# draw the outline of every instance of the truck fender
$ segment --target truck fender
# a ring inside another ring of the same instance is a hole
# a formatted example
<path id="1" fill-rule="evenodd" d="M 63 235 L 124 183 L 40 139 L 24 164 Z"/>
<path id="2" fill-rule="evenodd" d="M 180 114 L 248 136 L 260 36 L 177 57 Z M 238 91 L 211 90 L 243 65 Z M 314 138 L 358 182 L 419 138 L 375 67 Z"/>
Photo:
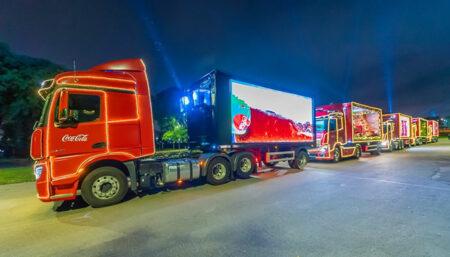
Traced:
<path id="1" fill-rule="evenodd" d="M 303 147 L 299 147 L 301 148 L 297 148 L 295 151 L 295 153 L 296 157 L 300 152 L 304 151 L 302 152 L 305 152 L 308 157 L 308 161 L 309 161 L 309 157 L 307 149 Z"/>
<path id="2" fill-rule="evenodd" d="M 203 153 L 205 154 L 201 154 L 198 160 L 201 168 L 201 176 L 206 176 L 206 169 L 208 166 L 209 162 L 215 158 L 220 157 L 224 158 L 230 162 L 230 166 L 232 167 L 232 171 L 233 171 L 233 169 L 230 157 L 227 155 L 223 153 Z M 233 172 L 229 172 L 231 173 L 229 174 L 233 174 Z"/>
<path id="3" fill-rule="evenodd" d="M 77 170 L 78 175 L 79 173 L 80 182 L 92 169 L 93 166 L 94 168 L 97 164 L 98 165 L 102 166 L 101 163 L 107 164 L 108 162 L 120 164 L 121 168 L 126 174 L 128 176 L 130 175 L 128 170 L 130 166 L 129 164 L 127 165 L 124 163 L 134 160 L 134 156 L 131 155 L 127 153 L 125 154 L 114 154 L 108 153 L 110 154 L 101 154 L 93 156 L 90 158 L 81 163 Z"/>

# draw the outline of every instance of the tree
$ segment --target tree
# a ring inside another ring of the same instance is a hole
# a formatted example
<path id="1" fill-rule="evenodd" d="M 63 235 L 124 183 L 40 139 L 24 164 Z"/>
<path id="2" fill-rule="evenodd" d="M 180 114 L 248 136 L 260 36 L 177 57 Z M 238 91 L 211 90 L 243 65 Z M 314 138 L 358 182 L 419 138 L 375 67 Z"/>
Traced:
<path id="1" fill-rule="evenodd" d="M 38 119 L 42 108 L 43 102 L 37 94 L 37 90 L 41 81 L 52 77 L 57 73 L 63 71 L 63 68 L 46 60 L 13 54 L 5 43 L 0 43 L 0 131 L 4 131 L 0 141 L 0 147 L 5 150 L 5 156 L 14 156 L 23 157 L 28 156 L 30 136 L 32 131 L 34 122 Z"/>
<path id="2" fill-rule="evenodd" d="M 177 142 L 179 149 L 181 143 L 186 143 L 188 140 L 187 127 L 182 124 L 174 117 L 171 117 L 164 119 L 163 127 L 162 129 L 164 132 L 162 138 L 163 141 L 171 143 L 174 149 Z"/>

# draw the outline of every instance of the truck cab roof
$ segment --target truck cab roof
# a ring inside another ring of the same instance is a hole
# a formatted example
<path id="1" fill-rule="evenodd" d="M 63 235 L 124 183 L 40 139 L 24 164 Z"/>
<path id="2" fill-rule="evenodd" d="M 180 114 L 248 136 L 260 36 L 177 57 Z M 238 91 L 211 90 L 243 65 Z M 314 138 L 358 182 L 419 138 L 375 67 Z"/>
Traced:
<path id="1" fill-rule="evenodd" d="M 61 86 L 68 86 L 98 89 L 106 89 L 124 91 L 130 91 L 144 94 L 148 92 L 148 84 L 145 73 L 146 69 L 144 62 L 140 59 L 126 59 L 122 60 L 114 61 L 98 65 L 84 71 L 74 71 L 64 72 L 56 75 L 54 79 L 46 81 L 39 90 L 39 94 L 44 98 L 49 93 Z M 144 74 L 144 76 L 136 76 L 136 73 Z"/>

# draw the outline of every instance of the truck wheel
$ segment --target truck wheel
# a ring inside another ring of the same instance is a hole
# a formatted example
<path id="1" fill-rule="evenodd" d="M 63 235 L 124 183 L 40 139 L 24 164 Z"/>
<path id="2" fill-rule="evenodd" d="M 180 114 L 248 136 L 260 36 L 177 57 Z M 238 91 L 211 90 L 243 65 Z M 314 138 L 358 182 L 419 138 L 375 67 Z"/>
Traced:
<path id="1" fill-rule="evenodd" d="M 371 151 L 370 154 L 373 155 L 380 155 L 380 151 L 381 152 L 379 147 L 376 147 L 378 148 L 374 151 Z"/>
<path id="2" fill-rule="evenodd" d="M 335 149 L 333 153 L 333 159 L 332 161 L 336 163 L 340 161 L 341 159 L 341 152 L 339 147 L 335 147 Z"/>
<path id="3" fill-rule="evenodd" d="M 250 176 L 254 171 L 256 167 L 255 159 L 253 155 L 251 153 L 247 152 L 241 152 L 243 153 L 238 153 L 236 157 L 236 165 L 237 163 L 236 175 L 240 178 L 245 179 L 250 177 Z"/>
<path id="4" fill-rule="evenodd" d="M 308 155 L 303 151 L 301 151 L 296 154 L 295 159 L 291 161 L 289 161 L 289 166 L 294 169 L 297 169 L 301 171 L 305 169 L 303 168 L 307 165 L 308 161 Z"/>
<path id="5" fill-rule="evenodd" d="M 354 155 L 355 159 L 359 159 L 361 156 L 361 149 L 358 145 L 355 150 L 355 154 Z"/>
<path id="6" fill-rule="evenodd" d="M 391 142 L 390 144 L 389 142 L 388 152 L 392 152 L 394 149 L 394 148 L 398 148 L 397 147 L 393 145 L 395 144 Z"/>
<path id="7" fill-rule="evenodd" d="M 220 185 L 225 183 L 229 181 L 231 166 L 230 168 L 230 163 L 224 158 L 217 157 L 219 158 L 214 158 L 208 165 L 206 177 L 206 179 L 209 184 L 216 185 Z"/>
<path id="8" fill-rule="evenodd" d="M 81 194 L 83 199 L 90 205 L 95 208 L 100 207 L 111 205 L 118 203 L 123 199 L 128 191 L 128 182 L 127 178 L 123 172 L 119 169 L 114 167 L 100 167 L 90 172 L 85 178 L 82 183 L 81 188 Z"/>

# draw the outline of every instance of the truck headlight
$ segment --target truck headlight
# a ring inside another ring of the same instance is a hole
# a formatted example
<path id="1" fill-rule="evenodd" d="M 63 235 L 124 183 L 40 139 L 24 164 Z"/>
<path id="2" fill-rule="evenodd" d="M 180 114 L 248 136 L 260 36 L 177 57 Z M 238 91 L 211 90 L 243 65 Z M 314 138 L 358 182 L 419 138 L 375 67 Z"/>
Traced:
<path id="1" fill-rule="evenodd" d="M 320 151 L 320 153 L 324 154 L 327 150 L 328 147 L 326 146 L 322 146 L 319 151 Z"/>
<path id="2" fill-rule="evenodd" d="M 40 177 L 41 177 L 43 169 L 43 166 L 37 165 L 39 166 L 35 166 L 34 170 L 34 174 L 37 181 Z"/>

